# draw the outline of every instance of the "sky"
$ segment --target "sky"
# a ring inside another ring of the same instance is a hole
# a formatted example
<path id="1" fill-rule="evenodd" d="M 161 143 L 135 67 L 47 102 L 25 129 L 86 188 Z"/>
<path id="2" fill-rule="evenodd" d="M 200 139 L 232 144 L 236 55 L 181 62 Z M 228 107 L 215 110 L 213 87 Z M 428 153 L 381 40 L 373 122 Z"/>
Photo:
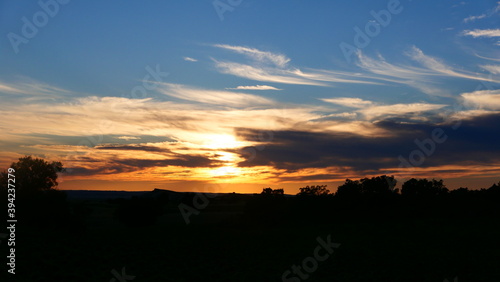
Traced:
<path id="1" fill-rule="evenodd" d="M 154 188 L 206 192 L 260 192 L 264 187 L 281 188 L 292 195 L 306 185 L 326 185 L 332 191 L 347 178 L 356 179 L 386 174 L 395 176 L 400 184 L 413 177 L 443 179 L 448 187 L 487 188 L 500 180 L 500 1 L 423 1 L 413 0 L 303 1 L 212 0 L 192 1 L 81 1 L 59 0 L 23 1 L 5 0 L 0 2 L 0 166 L 4 170 L 21 156 L 32 155 L 51 161 L 61 161 L 68 170 L 59 177 L 59 189 L 112 190 L 150 190 Z"/>

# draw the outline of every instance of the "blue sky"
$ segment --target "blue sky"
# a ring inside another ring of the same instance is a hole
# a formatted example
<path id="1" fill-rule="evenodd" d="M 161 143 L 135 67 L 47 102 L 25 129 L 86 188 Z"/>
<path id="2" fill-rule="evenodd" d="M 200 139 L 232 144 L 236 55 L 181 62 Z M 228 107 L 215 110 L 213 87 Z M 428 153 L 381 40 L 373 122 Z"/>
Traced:
<path id="1" fill-rule="evenodd" d="M 38 2 L 1 1 L 0 6 L 0 110 L 4 118 L 0 125 L 5 134 L 0 146 L 3 167 L 26 153 L 63 161 L 73 172 L 68 173 L 62 186 L 73 188 L 83 181 L 108 181 L 112 178 L 137 185 L 130 189 L 140 189 L 146 180 L 157 185 L 185 185 L 192 183 L 221 182 L 258 187 L 269 183 L 296 190 L 303 182 L 336 183 L 342 179 L 389 173 L 402 174 L 397 156 L 408 156 L 416 149 L 414 139 L 422 140 L 431 136 L 421 128 L 450 128 L 451 121 L 460 120 L 464 126 L 447 135 L 457 137 L 442 146 L 457 149 L 476 147 L 478 141 L 460 137 L 472 132 L 495 140 L 497 130 L 478 122 L 494 122 L 500 110 L 500 1 L 289 1 L 285 4 L 271 1 L 153 1 L 146 3 L 135 1 L 117 1 L 95 2 L 42 0 Z M 477 158 L 449 159 L 439 147 L 414 169 L 410 176 L 446 178 L 456 185 L 486 184 L 499 175 L 499 162 Z M 348 151 L 357 152 L 360 147 L 381 150 L 369 139 L 392 138 L 395 148 L 385 154 L 373 154 L 382 165 L 369 169 L 342 159 L 346 158 L 327 148 L 328 164 L 319 165 L 323 156 L 300 149 L 298 138 L 338 139 L 350 133 Z M 401 138 L 408 129 L 388 131 L 388 122 L 406 126 L 421 126 L 410 139 Z M 308 155 L 291 160 L 279 155 L 278 141 L 291 147 L 282 154 Z M 483 143 L 484 152 L 474 151 L 470 155 L 498 156 L 498 150 Z M 258 141 L 247 132 L 269 136 L 273 137 Z M 340 46 L 353 46 L 348 55 Z M 257 152 L 249 159 L 248 150 Z M 308 165 L 289 165 L 294 162 Z"/>

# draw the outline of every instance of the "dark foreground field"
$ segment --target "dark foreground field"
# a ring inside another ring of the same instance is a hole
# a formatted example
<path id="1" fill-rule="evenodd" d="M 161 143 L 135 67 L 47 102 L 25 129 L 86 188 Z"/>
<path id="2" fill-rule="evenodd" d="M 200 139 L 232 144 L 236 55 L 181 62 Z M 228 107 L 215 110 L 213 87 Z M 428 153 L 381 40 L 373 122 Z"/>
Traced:
<path id="1" fill-rule="evenodd" d="M 220 195 L 205 202 L 199 212 L 190 216 L 188 225 L 179 210 L 179 203 L 192 207 L 193 195 L 172 194 L 160 196 L 147 193 L 131 200 L 69 199 L 66 206 L 44 207 L 62 215 L 47 219 L 44 213 L 24 223 L 20 215 L 16 231 L 16 275 L 6 273 L 6 256 L 8 248 L 4 241 L 0 246 L 3 268 L 0 281 L 436 281 L 500 281 L 500 235 L 498 202 L 490 198 L 464 199 L 446 199 L 430 201 L 408 201 L 400 199 L 359 199 L 340 202 L 330 198 L 265 197 L 261 195 Z M 329 240 L 336 245 L 330 245 L 331 254 L 320 242 Z"/>

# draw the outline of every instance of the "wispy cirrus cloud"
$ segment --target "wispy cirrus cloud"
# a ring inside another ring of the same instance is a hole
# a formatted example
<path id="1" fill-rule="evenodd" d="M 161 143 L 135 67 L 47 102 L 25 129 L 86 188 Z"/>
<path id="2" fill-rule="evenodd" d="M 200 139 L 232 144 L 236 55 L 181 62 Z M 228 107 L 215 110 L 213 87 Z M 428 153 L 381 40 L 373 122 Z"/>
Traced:
<path id="1" fill-rule="evenodd" d="M 291 72 L 295 75 L 309 79 L 317 81 L 322 81 L 334 83 L 342 83 L 363 84 L 380 85 L 384 83 L 377 82 L 378 78 L 370 75 L 364 74 L 357 72 L 347 72 L 331 70 L 318 69 L 310 68 L 306 68 L 307 71 L 303 71 L 299 69 L 293 69 Z"/>
<path id="2" fill-rule="evenodd" d="M 480 54 L 474 53 L 475 56 L 479 58 L 487 60 L 496 62 L 500 62 L 500 59 L 488 57 L 479 55 Z"/>
<path id="3" fill-rule="evenodd" d="M 160 83 L 161 87 L 157 90 L 166 95 L 184 100 L 192 101 L 200 103 L 211 104 L 234 107 L 247 107 L 263 105 L 269 105 L 274 103 L 273 101 L 266 98 L 254 95 L 235 92 L 215 90 L 209 90 L 196 88 L 178 84 L 164 83 Z"/>
<path id="4" fill-rule="evenodd" d="M 232 62 L 215 61 L 216 67 L 221 73 L 228 74 L 232 75 L 257 81 L 266 82 L 301 85 L 328 86 L 326 83 L 318 81 L 308 79 L 295 75 L 289 71 L 280 69 L 272 68 L 264 68 L 243 64 Z"/>
<path id="5" fill-rule="evenodd" d="M 481 19 L 486 18 L 487 15 L 486 14 L 483 14 L 475 16 L 470 16 L 466 18 L 463 19 L 463 22 L 466 23 L 475 21 Z"/>
<path id="6" fill-rule="evenodd" d="M 183 57 L 184 60 L 190 62 L 196 62 L 199 60 L 189 57 Z"/>
<path id="7" fill-rule="evenodd" d="M 500 37 L 500 29 L 475 29 L 473 30 L 465 30 L 462 35 L 471 36 L 475 38 L 480 37 L 486 37 L 491 38 L 496 37 Z"/>
<path id="8" fill-rule="evenodd" d="M 439 60 L 433 57 L 427 55 L 423 53 L 423 51 L 418 48 L 413 46 L 408 53 L 409 57 L 418 62 L 425 67 L 435 75 L 439 75 L 469 79 L 487 81 L 492 81 L 492 79 L 485 77 L 469 72 L 460 72 L 455 70 L 451 67 L 447 65 Z"/>
<path id="9" fill-rule="evenodd" d="M 451 67 L 433 57 L 425 55 L 421 50 L 414 46 L 409 53 L 409 56 L 414 60 L 420 63 L 429 69 L 433 71 L 438 74 L 451 77 L 463 78 L 467 79 L 483 81 L 496 82 L 500 82 L 500 80 L 495 78 L 487 77 L 476 73 L 464 71 L 456 71 Z"/>
<path id="10" fill-rule="evenodd" d="M 480 67 L 485 70 L 486 70 L 491 73 L 494 74 L 500 74 L 500 65 L 481 65 Z"/>
<path id="11" fill-rule="evenodd" d="M 466 23 L 473 22 L 477 20 L 484 19 L 492 16 L 500 12 L 500 1 L 498 2 L 497 2 L 495 7 L 491 9 L 490 9 L 484 13 L 479 15 L 471 16 L 468 17 L 463 19 L 463 22 Z"/>
<path id="12" fill-rule="evenodd" d="M 234 51 L 252 57 L 258 64 L 249 64 L 212 59 L 217 69 L 222 73 L 258 81 L 289 84 L 319 86 L 332 86 L 336 83 L 369 84 L 382 84 L 386 82 L 404 84 L 416 88 L 425 93 L 436 96 L 451 96 L 448 92 L 436 86 L 438 76 L 460 78 L 493 82 L 499 82 L 500 80 L 472 72 L 454 69 L 438 59 L 427 55 L 415 45 L 405 54 L 420 65 L 394 64 L 387 61 L 380 55 L 376 58 L 372 58 L 359 51 L 357 53 L 358 59 L 357 66 L 366 72 L 350 72 L 309 68 L 303 69 L 289 66 L 289 60 L 286 56 L 263 51 L 253 48 L 225 45 L 213 45 L 217 47 Z M 260 64 L 266 62 L 268 64 Z"/>
<path id="13" fill-rule="evenodd" d="M 347 107 L 358 108 L 364 108 L 373 104 L 373 103 L 374 102 L 365 100 L 358 98 L 341 97 L 339 98 L 325 98 L 319 99 L 325 102 L 336 104 Z"/>
<path id="14" fill-rule="evenodd" d="M 372 79 L 368 79 L 362 76 L 358 73 L 354 73 L 316 69 L 308 69 L 308 71 L 304 71 L 298 68 L 288 66 L 284 65 L 280 66 L 275 64 L 274 65 L 248 64 L 226 61 L 220 61 L 213 58 L 216 68 L 222 73 L 232 75 L 257 81 L 299 85 L 324 86 L 332 86 L 332 83 L 372 84 L 379 84 Z"/>
<path id="15" fill-rule="evenodd" d="M 256 85 L 254 86 L 238 86 L 235 88 L 227 88 L 225 89 L 234 90 L 283 90 L 272 86 L 264 85 Z"/>
<path id="16" fill-rule="evenodd" d="M 407 80 L 413 80 L 418 78 L 422 78 L 426 76 L 430 76 L 434 74 L 433 72 L 429 70 L 424 68 L 406 65 L 396 65 L 388 62 L 380 55 L 375 59 L 367 56 L 360 51 L 358 51 L 358 61 L 357 65 L 363 69 L 375 74 L 380 75 L 379 79 L 385 80 L 393 82 L 401 82 Z"/>
<path id="17" fill-rule="evenodd" d="M 379 79 L 391 82 L 403 84 L 416 88 L 427 94 L 438 96 L 450 96 L 447 92 L 435 85 L 438 81 L 435 77 L 446 77 L 459 78 L 482 81 L 495 82 L 500 82 L 499 78 L 487 76 L 464 70 L 457 70 L 436 58 L 427 55 L 417 47 L 414 46 L 405 54 L 421 66 L 407 65 L 396 65 L 388 62 L 381 56 L 375 59 L 367 56 L 360 51 L 358 53 L 358 66 L 367 71 L 379 75 Z"/>
<path id="18" fill-rule="evenodd" d="M 265 51 L 262 51 L 255 48 L 246 47 L 242 46 L 235 46 L 223 44 L 215 44 L 212 46 L 216 47 L 236 52 L 237 53 L 245 55 L 251 58 L 256 61 L 263 63 L 269 63 L 281 68 L 284 68 L 290 61 L 290 59 L 284 55 Z"/>
<path id="19" fill-rule="evenodd" d="M 16 95 L 16 98 L 20 96 L 24 99 L 28 101 L 40 100 L 47 99 L 54 99 L 71 94 L 72 92 L 68 90 L 58 87 L 54 86 L 28 78 L 23 77 L 13 82 L 4 82 L 0 81 L 0 95 Z"/>
<path id="20" fill-rule="evenodd" d="M 358 59 L 357 66 L 361 68 L 364 72 L 347 72 L 335 70 L 327 70 L 310 68 L 302 69 L 289 66 L 289 60 L 279 59 L 281 55 L 246 47 L 223 45 L 217 45 L 217 47 L 236 51 L 240 53 L 255 57 L 256 64 L 249 64 L 212 59 L 219 72 L 257 81 L 290 84 L 328 87 L 340 83 L 363 84 L 379 84 L 394 83 L 407 85 L 432 96 L 450 97 L 453 95 L 449 91 L 439 85 L 439 77 L 448 77 L 493 82 L 500 82 L 499 78 L 484 75 L 451 67 L 437 58 L 426 55 L 422 50 L 414 46 L 405 54 L 418 64 L 394 64 L 387 61 L 380 55 L 376 58 L 372 58 L 359 51 L 357 53 Z M 282 62 L 286 61 L 286 64 L 280 64 L 272 63 L 276 60 Z M 267 64 L 260 64 L 266 60 L 272 62 Z"/>
<path id="21" fill-rule="evenodd" d="M 407 85 L 417 89 L 429 95 L 436 96 L 449 96 L 449 94 L 444 90 L 435 85 L 436 81 L 432 77 L 437 75 L 435 72 L 426 68 L 410 65 L 399 65 L 388 62 L 380 55 L 376 58 L 372 58 L 364 54 L 360 51 L 358 51 L 358 61 L 357 65 L 364 70 L 377 75 L 378 80 Z"/>

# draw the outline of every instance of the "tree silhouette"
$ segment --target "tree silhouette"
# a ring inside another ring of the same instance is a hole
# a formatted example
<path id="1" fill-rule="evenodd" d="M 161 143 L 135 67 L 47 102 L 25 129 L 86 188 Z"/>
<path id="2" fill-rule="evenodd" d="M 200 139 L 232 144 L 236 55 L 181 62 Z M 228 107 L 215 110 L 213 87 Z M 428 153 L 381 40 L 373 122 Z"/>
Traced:
<path id="1" fill-rule="evenodd" d="M 500 196 L 500 181 L 498 184 L 494 184 L 489 188 L 486 191 L 486 192 L 489 196 L 498 197 Z"/>
<path id="2" fill-rule="evenodd" d="M 394 188 L 397 182 L 393 176 L 381 175 L 383 176 L 379 176 L 370 178 L 364 178 L 359 180 L 354 180 L 346 179 L 345 183 L 338 187 L 337 191 L 336 196 L 343 197 L 357 197 L 363 195 L 387 195 L 393 192 L 398 192 Z"/>
<path id="3" fill-rule="evenodd" d="M 328 195 L 330 191 L 326 189 L 327 185 L 320 185 L 314 186 L 308 186 L 301 188 L 299 188 L 300 192 L 296 195 L 301 196 L 324 196 Z"/>
<path id="4" fill-rule="evenodd" d="M 65 171 L 61 162 L 52 162 L 50 163 L 42 159 L 37 158 L 33 158 L 30 156 L 26 156 L 18 159 L 20 160 L 11 164 L 11 167 L 16 171 L 10 174 L 15 175 L 15 181 L 16 193 L 23 194 L 31 194 L 42 191 L 48 191 L 57 187 L 58 183 L 57 180 L 58 176 L 57 173 Z M 0 173 L 0 181 L 3 189 L 7 188 L 7 184 L 8 173 L 5 171 Z"/>
<path id="5" fill-rule="evenodd" d="M 397 182 L 393 176 L 382 175 L 382 176 L 361 179 L 360 181 L 362 188 L 362 193 L 366 195 L 380 195 L 389 194 L 393 191 L 395 186 Z"/>
<path id="6" fill-rule="evenodd" d="M 430 180 L 424 179 L 418 179 L 412 178 L 404 183 L 402 187 L 402 195 L 408 197 L 413 197 L 426 198 L 440 196 L 448 193 L 448 190 L 443 183 L 443 179 L 438 181 L 434 179 Z"/>
<path id="7" fill-rule="evenodd" d="M 263 192 L 262 190 L 261 195 L 284 195 L 284 190 L 282 189 L 273 189 L 269 187 L 270 188 L 263 188 Z"/>
<path id="8" fill-rule="evenodd" d="M 456 196 L 459 197 L 464 197 L 471 193 L 471 191 L 466 187 L 460 187 L 460 188 L 450 191 L 450 195 Z"/>
<path id="9" fill-rule="evenodd" d="M 343 197 L 356 197 L 361 195 L 362 191 L 362 187 L 359 181 L 355 180 L 347 179 L 346 180 L 344 184 L 339 186 L 336 193 L 336 196 Z"/>
<path id="10" fill-rule="evenodd" d="M 15 177 L 15 183 L 10 183 L 15 186 L 16 204 L 16 216 L 23 219 L 26 224 L 31 224 L 43 228 L 63 227 L 74 228 L 78 224 L 72 214 L 71 208 L 65 192 L 56 189 L 58 184 L 57 180 L 59 171 L 63 173 L 64 169 L 61 162 L 49 162 L 39 158 L 34 158 L 31 156 L 25 156 L 12 163 L 10 167 L 15 170 L 9 173 Z M 3 188 L 7 188 L 8 173 L 4 171 L 0 173 L 0 182 Z"/>

